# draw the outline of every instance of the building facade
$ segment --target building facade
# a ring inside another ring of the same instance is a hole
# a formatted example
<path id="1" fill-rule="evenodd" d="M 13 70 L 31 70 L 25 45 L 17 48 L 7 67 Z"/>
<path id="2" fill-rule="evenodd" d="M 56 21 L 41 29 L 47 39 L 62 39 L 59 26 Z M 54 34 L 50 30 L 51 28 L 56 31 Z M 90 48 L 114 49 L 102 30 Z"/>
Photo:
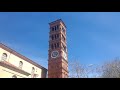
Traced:
<path id="1" fill-rule="evenodd" d="M 66 34 L 66 26 L 62 20 L 61 19 L 57 19 L 59 20 L 54 21 L 50 23 L 49 22 L 50 27 L 49 38 L 49 47 L 48 54 L 49 52 L 48 57 L 48 78 L 68 78 L 68 58 L 67 49 Z"/>
<path id="2" fill-rule="evenodd" d="M 0 78 L 46 78 L 47 74 L 47 69 L 36 63 L 24 56 L 20 54 L 14 50 L 13 50 L 5 45 L 1 43 L 0 44 Z"/>

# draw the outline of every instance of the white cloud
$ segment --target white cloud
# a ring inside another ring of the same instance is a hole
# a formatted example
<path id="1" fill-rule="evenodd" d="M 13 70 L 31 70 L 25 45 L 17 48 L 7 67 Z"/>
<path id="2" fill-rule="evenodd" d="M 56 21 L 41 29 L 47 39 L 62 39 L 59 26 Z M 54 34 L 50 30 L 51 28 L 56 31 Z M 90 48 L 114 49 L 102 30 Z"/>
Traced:
<path id="1" fill-rule="evenodd" d="M 90 67 L 94 65 L 95 64 L 89 64 L 88 67 Z"/>

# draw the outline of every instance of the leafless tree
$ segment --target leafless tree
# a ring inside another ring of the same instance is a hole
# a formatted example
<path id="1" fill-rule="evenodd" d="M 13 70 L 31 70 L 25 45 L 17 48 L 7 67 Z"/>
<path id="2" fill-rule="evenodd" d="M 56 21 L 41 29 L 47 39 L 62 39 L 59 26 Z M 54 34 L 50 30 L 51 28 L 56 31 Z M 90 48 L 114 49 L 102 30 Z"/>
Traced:
<path id="1" fill-rule="evenodd" d="M 100 67 L 102 68 L 99 68 L 99 72 L 101 72 L 101 78 L 120 78 L 120 61 L 118 57 L 117 59 L 107 62 Z"/>
<path id="2" fill-rule="evenodd" d="M 69 64 L 69 77 L 72 78 L 120 78 L 120 60 L 119 58 L 115 58 L 115 59 L 105 63 L 102 65 L 90 65 L 88 66 L 80 64 L 81 63 L 77 60 L 71 61 Z"/>
<path id="3" fill-rule="evenodd" d="M 75 61 L 71 61 L 69 64 L 69 77 L 72 78 L 88 78 L 90 73 L 94 72 L 93 71 L 92 67 L 91 69 L 90 67 L 92 66 L 88 66 L 80 64 L 81 63 L 77 60 L 73 60 Z"/>

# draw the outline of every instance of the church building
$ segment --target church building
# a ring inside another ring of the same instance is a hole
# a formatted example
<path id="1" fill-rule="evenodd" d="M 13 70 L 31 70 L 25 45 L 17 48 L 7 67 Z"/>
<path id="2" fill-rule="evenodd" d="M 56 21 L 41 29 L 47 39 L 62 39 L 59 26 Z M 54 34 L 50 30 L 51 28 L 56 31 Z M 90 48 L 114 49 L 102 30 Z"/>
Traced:
<path id="1" fill-rule="evenodd" d="M 35 62 L 24 56 L 12 49 L 1 43 L 0 44 L 0 78 L 46 78 L 47 74 L 47 69 L 43 67 Z"/>

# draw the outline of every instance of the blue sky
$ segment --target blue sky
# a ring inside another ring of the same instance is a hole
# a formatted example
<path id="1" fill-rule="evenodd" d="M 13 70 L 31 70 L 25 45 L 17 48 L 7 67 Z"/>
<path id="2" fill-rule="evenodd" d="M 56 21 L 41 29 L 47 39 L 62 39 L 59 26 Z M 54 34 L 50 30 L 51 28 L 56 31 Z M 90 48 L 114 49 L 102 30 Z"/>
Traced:
<path id="1" fill-rule="evenodd" d="M 68 57 L 69 61 L 74 60 L 80 60 L 78 61 L 82 64 L 88 65 L 91 64 L 95 64 L 99 65 L 104 62 L 115 58 L 116 57 L 120 57 L 120 13 L 118 12 L 0 12 L 0 41 L 18 52 L 27 57 L 47 68 L 48 64 L 48 51 L 49 29 L 49 25 L 48 23 L 61 18 L 65 23 L 67 27 L 67 37 L 68 53 Z"/>

